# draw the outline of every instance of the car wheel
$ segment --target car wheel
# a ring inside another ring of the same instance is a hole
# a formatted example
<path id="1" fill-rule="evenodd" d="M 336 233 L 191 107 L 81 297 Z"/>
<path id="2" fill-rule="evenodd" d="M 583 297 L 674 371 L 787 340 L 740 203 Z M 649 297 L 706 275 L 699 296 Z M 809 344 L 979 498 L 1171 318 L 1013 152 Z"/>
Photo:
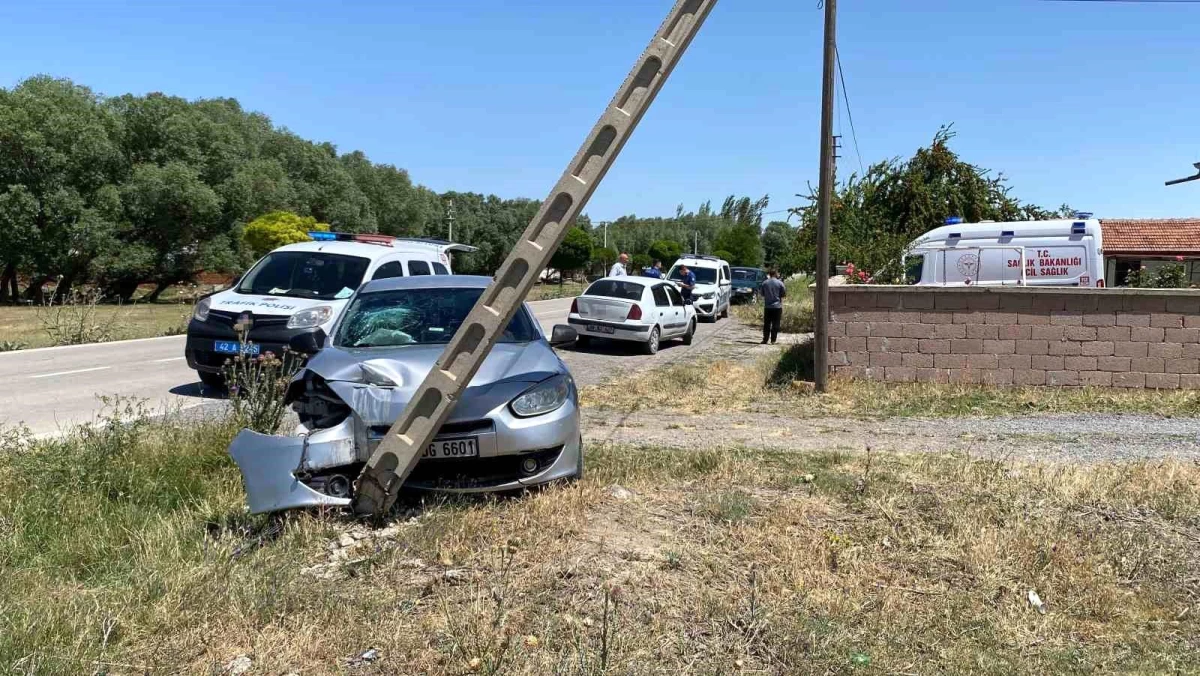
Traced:
<path id="1" fill-rule="evenodd" d="M 224 374 L 201 371 L 197 371 L 199 378 L 204 385 L 219 391 L 224 391 L 226 386 Z"/>
<path id="2" fill-rule="evenodd" d="M 651 331 L 648 339 L 643 348 L 646 354 L 653 355 L 658 352 L 660 339 L 660 330 L 656 325 Z"/>
<path id="3" fill-rule="evenodd" d="M 695 320 L 690 322 L 688 331 L 685 334 L 682 339 L 683 345 L 692 345 L 694 337 L 697 327 Z"/>
<path id="4" fill-rule="evenodd" d="M 590 345 L 591 336 L 579 335 L 576 340 L 576 346 L 580 348 L 585 348 Z"/>

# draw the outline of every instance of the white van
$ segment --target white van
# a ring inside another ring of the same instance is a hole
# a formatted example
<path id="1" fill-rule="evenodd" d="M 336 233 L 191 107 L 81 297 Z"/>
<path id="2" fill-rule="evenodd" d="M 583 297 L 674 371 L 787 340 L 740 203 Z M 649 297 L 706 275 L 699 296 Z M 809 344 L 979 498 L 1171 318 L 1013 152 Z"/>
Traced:
<path id="1" fill-rule="evenodd" d="M 223 386 L 222 370 L 226 360 L 244 350 L 253 356 L 268 351 L 279 355 L 285 347 L 307 354 L 321 349 L 316 340 L 318 329 L 327 333 L 355 290 L 366 281 L 391 277 L 452 274 L 450 252 L 472 252 L 477 248 L 440 240 L 390 237 L 382 235 L 310 232 L 311 241 L 283 246 L 261 258 L 229 288 L 199 300 L 188 326 L 185 353 L 187 362 L 205 384 L 215 387 Z M 247 331 L 248 342 L 244 349 L 239 342 L 239 330 Z"/>
<path id="2" fill-rule="evenodd" d="M 678 268 L 685 265 L 696 275 L 696 283 L 693 291 L 692 302 L 697 315 L 703 321 L 713 321 L 728 316 L 732 291 L 732 277 L 729 263 L 717 257 L 696 255 L 684 255 L 675 262 L 666 276 L 678 286 L 681 276 Z"/>
<path id="3" fill-rule="evenodd" d="M 930 231 L 913 242 L 904 259 L 907 282 L 919 285 L 954 286 L 978 285 L 983 286 L 1059 286 L 1104 287 L 1104 269 L 1101 227 L 1099 221 L 1091 218 L 1036 221 L 963 223 L 952 218 L 943 226 Z"/>

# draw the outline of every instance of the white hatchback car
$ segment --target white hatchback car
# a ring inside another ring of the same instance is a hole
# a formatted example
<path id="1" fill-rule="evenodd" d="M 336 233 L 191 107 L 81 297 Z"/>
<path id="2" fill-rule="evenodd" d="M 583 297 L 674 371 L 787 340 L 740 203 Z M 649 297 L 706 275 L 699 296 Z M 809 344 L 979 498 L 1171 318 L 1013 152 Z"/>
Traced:
<path id="1" fill-rule="evenodd" d="M 568 322 L 578 332 L 578 344 L 583 347 L 593 338 L 600 338 L 639 342 L 647 354 L 656 354 L 663 339 L 681 338 L 685 345 L 690 345 L 695 334 L 697 322 L 694 306 L 686 304 L 675 286 L 661 279 L 626 276 L 602 278 L 592 283 L 584 293 L 572 301 Z"/>

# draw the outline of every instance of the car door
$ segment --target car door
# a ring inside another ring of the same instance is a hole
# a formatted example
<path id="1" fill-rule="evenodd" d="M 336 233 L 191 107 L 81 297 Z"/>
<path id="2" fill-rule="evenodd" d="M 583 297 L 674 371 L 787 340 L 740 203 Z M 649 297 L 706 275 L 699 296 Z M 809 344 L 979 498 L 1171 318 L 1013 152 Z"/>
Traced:
<path id="1" fill-rule="evenodd" d="M 731 287 L 731 272 L 728 264 L 723 264 L 720 266 L 719 293 L 720 300 L 717 305 L 719 308 L 723 303 L 726 307 L 730 304 L 732 290 Z"/>
<path id="2" fill-rule="evenodd" d="M 675 286 L 668 284 L 664 284 L 668 297 L 675 312 L 676 320 L 680 325 L 679 333 L 684 334 L 689 330 L 690 318 L 687 311 L 692 307 L 685 304 L 681 295 Z"/>
<path id="3" fill-rule="evenodd" d="M 664 284 L 656 284 L 651 289 L 651 294 L 654 305 L 653 311 L 657 322 L 661 328 L 661 336 L 665 337 L 678 331 L 676 317 Z"/>

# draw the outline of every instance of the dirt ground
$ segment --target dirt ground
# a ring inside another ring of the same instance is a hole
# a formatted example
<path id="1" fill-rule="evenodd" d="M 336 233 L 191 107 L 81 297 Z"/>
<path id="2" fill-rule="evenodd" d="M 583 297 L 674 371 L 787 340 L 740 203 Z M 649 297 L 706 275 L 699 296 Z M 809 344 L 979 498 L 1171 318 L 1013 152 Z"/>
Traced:
<path id="1" fill-rule="evenodd" d="M 691 449 L 743 448 L 802 451 L 863 450 L 910 452 L 959 452 L 982 457 L 1079 462 L 1122 461 L 1159 458 L 1200 459 L 1200 418 L 1170 418 L 1150 415 L 1072 414 L 1029 414 L 994 417 L 902 418 L 871 420 L 811 416 L 790 407 L 804 404 L 788 401 L 775 408 L 751 411 L 717 411 L 700 415 L 661 409 L 626 412 L 590 407 L 584 410 L 584 439 L 593 443 Z M 564 357 L 582 386 L 606 382 L 651 368 L 662 368 L 687 361 L 722 360 L 750 363 L 780 348 L 760 345 L 757 327 L 743 325 L 732 319 L 720 322 L 691 346 L 666 348 L 654 357 L 641 357 L 616 348 L 608 352 L 564 353 Z M 781 336 L 781 342 L 794 343 L 806 336 Z"/>

